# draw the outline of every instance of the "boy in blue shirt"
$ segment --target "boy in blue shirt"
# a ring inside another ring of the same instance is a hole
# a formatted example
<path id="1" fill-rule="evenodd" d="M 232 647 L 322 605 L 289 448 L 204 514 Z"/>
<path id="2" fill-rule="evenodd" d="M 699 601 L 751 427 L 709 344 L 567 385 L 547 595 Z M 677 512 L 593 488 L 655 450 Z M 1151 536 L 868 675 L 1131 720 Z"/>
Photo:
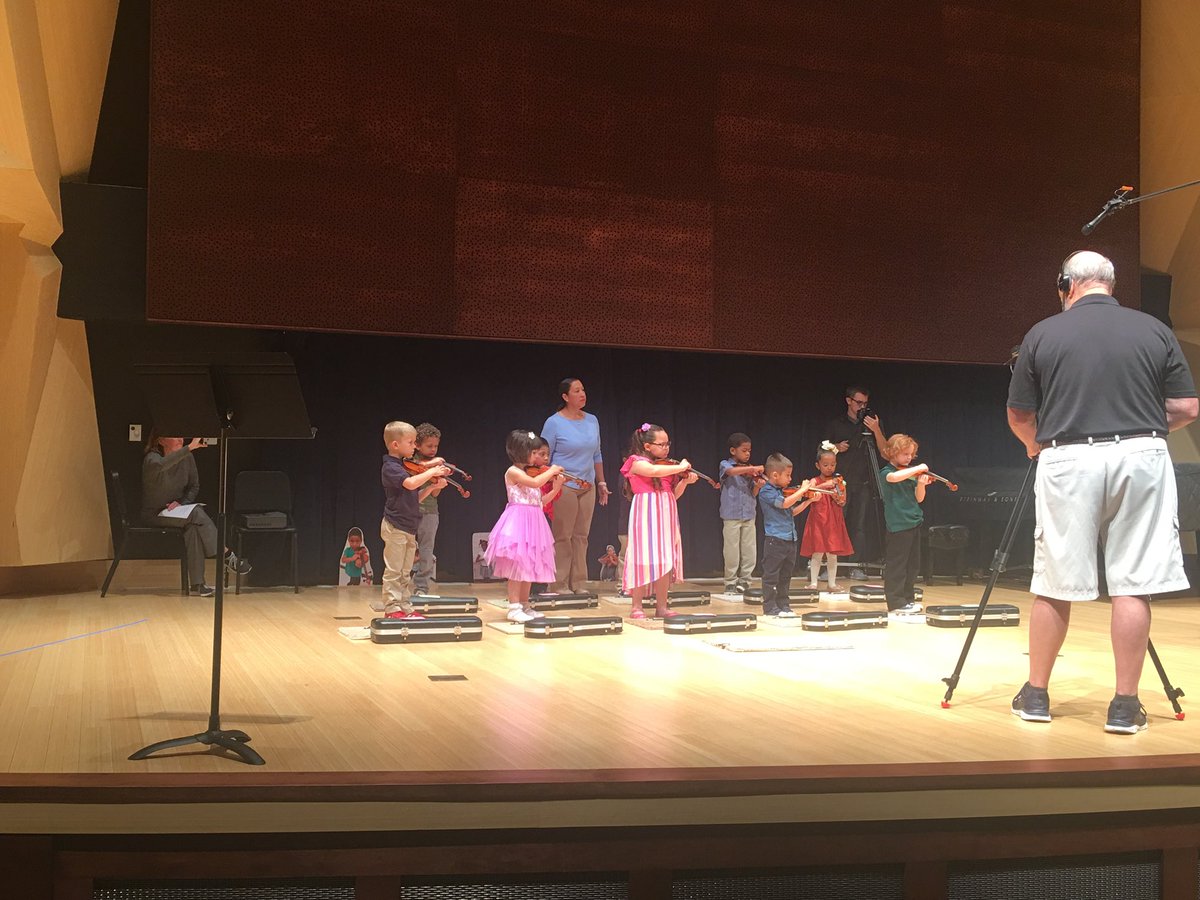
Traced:
<path id="1" fill-rule="evenodd" d="M 744 593 L 749 585 L 749 579 L 756 563 L 755 500 L 763 483 L 760 477 L 765 468 L 749 464 L 752 447 L 750 438 L 745 433 L 735 432 L 728 439 L 729 457 L 720 463 L 718 476 L 721 486 L 719 513 L 723 523 L 724 588 L 725 594 Z"/>
<path id="2" fill-rule="evenodd" d="M 810 482 L 806 480 L 799 487 L 785 491 L 791 481 L 793 465 L 789 459 L 781 454 L 776 453 L 768 456 L 764 467 L 766 481 L 756 496 L 763 513 L 765 536 L 762 581 L 764 615 L 793 618 L 797 615 L 790 607 L 790 581 L 796 562 L 798 534 L 793 518 L 813 502 L 804 498 Z"/>

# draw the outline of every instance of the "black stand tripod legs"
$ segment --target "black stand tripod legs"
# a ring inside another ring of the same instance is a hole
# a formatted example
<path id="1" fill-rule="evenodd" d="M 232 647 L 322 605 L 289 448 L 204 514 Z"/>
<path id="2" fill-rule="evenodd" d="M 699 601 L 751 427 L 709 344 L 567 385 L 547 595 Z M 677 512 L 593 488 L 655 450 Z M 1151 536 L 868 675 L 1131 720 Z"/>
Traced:
<path id="1" fill-rule="evenodd" d="M 247 745 L 251 739 L 246 733 L 239 730 L 212 730 L 189 736 L 160 741 L 143 748 L 128 756 L 129 761 L 145 759 L 158 751 L 197 744 L 220 747 L 233 753 L 246 763 L 252 765 L 265 765 L 265 760 L 254 750 Z"/>
<path id="2" fill-rule="evenodd" d="M 953 694 L 957 687 L 968 654 L 978 629 L 988 601 L 1001 573 L 1005 570 L 1011 547 L 1015 537 L 1017 526 L 1034 486 L 1037 458 L 1031 459 L 1018 494 L 1005 531 L 995 555 L 990 575 L 956 665 L 952 675 L 941 680 L 948 686 L 940 706 L 949 709 Z"/>
<path id="3" fill-rule="evenodd" d="M 1173 707 L 1176 719 L 1182 721 L 1185 717 L 1185 713 L 1178 701 L 1179 697 L 1185 696 L 1184 691 L 1180 688 L 1172 686 L 1158 655 L 1152 641 L 1147 640 L 1147 651 L 1156 669 L 1161 681 L 1167 698 Z"/>

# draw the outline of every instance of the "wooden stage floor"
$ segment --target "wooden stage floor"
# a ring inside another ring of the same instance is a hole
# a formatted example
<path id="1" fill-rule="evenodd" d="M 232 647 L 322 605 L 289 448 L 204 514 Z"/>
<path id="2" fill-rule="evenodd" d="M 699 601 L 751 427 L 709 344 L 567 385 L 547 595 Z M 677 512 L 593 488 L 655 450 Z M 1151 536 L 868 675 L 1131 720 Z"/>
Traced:
<path id="1" fill-rule="evenodd" d="M 1028 593 L 1000 586 L 991 599 L 1021 607 L 1020 627 L 980 629 L 950 710 L 939 705 L 967 631 L 912 624 L 828 634 L 761 623 L 751 642 L 790 643 L 802 649 L 736 653 L 714 646 L 715 636 L 673 636 L 627 623 L 622 635 L 539 641 L 485 627 L 481 643 L 382 646 L 346 638 L 338 628 L 368 624 L 379 587 L 257 590 L 226 598 L 221 724 L 248 732 L 268 765 L 256 769 L 195 746 L 133 763 L 128 754 L 151 742 L 205 730 L 208 713 L 212 602 L 134 585 L 171 584 L 172 571 L 147 564 L 102 600 L 95 593 L 0 599 L 0 801 L 39 807 L 42 797 L 75 803 L 92 789 L 95 801 L 171 800 L 170 789 L 261 789 L 260 800 L 464 799 L 505 800 L 505 786 L 541 784 L 543 800 L 757 795 L 756 815 L 770 814 L 767 796 L 807 795 L 813 817 L 888 815 L 846 799 L 985 792 L 990 810 L 1036 811 L 1049 801 L 1064 811 L 1196 804 L 1197 718 L 1176 719 L 1149 660 L 1140 689 L 1151 727 L 1137 736 L 1106 735 L 1101 728 L 1113 687 L 1107 604 L 1081 604 L 1051 684 L 1052 725 L 1025 724 L 1009 713 L 1010 700 L 1026 676 Z M 1200 696 L 1200 599 L 1156 602 L 1153 638 L 1172 682 Z M 484 622 L 503 621 L 502 585 L 444 588 L 442 593 L 479 595 Z M 940 583 L 926 589 L 925 603 L 977 602 L 983 586 Z M 599 609 L 575 614 L 628 614 L 629 606 L 602 598 Z M 707 612 L 738 612 L 755 608 L 714 600 Z M 28 827 L 54 828 L 53 815 L 30 815 Z M 685 816 L 653 805 L 639 815 Z M 881 609 L 844 601 L 819 608 Z M 963 794 L 964 811 L 979 799 Z"/>

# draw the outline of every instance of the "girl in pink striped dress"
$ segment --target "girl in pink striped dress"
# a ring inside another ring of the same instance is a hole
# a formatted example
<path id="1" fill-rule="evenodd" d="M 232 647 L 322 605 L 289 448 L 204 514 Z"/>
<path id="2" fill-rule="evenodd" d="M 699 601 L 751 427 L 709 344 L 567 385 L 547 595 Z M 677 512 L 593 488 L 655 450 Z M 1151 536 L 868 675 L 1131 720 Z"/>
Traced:
<path id="1" fill-rule="evenodd" d="M 650 589 L 655 594 L 657 618 L 675 616 L 667 607 L 669 584 L 683 578 L 681 543 L 676 500 L 697 477 L 686 460 L 671 465 L 655 465 L 654 461 L 668 458 L 670 439 L 664 428 L 645 422 L 633 435 L 629 454 L 620 470 L 632 495 L 624 569 L 622 574 L 623 588 L 632 598 L 631 618 L 644 619 L 643 598 Z"/>

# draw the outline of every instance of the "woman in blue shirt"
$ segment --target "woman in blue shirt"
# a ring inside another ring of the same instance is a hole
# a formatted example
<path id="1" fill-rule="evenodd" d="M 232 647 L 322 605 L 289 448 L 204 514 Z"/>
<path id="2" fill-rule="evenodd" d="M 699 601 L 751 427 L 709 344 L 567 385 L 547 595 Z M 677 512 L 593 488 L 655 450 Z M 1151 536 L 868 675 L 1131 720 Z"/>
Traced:
<path id="1" fill-rule="evenodd" d="M 598 418 L 583 411 L 588 399 L 582 382 L 576 378 L 565 378 L 559 385 L 560 400 L 557 411 L 546 420 L 541 433 L 549 446 L 551 463 L 564 467 L 567 478 L 562 491 L 555 503 L 552 530 L 554 537 L 556 580 L 551 590 L 561 592 L 586 590 L 588 578 L 588 539 L 596 502 L 603 506 L 607 504 L 609 492 L 604 479 Z"/>

